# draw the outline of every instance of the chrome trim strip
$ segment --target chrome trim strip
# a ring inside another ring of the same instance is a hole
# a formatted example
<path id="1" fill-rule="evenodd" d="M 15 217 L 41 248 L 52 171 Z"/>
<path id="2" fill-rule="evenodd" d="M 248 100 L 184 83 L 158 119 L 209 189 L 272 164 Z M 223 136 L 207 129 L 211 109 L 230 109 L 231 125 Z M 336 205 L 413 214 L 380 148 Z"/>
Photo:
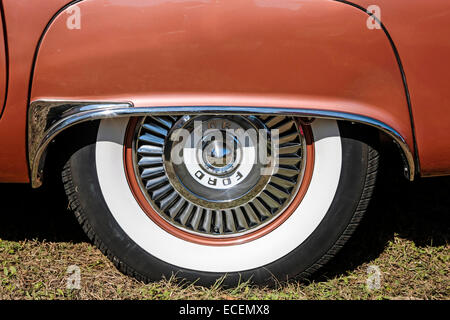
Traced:
<path id="1" fill-rule="evenodd" d="M 90 118 L 91 113 L 101 111 L 103 119 L 110 109 L 120 109 L 132 107 L 132 103 L 96 102 L 64 101 L 52 100 L 47 100 L 43 101 L 39 100 L 31 103 L 28 115 L 28 158 L 29 162 L 32 188 L 36 188 L 42 186 L 43 174 L 47 148 L 50 142 L 60 133 L 66 129 L 81 122 L 92 120 L 97 120 L 94 118 Z"/>
<path id="2" fill-rule="evenodd" d="M 29 137 L 28 148 L 32 187 L 37 188 L 42 184 L 45 155 L 48 145 L 59 133 L 77 124 L 88 121 L 111 118 L 153 115 L 209 114 L 214 115 L 226 114 L 245 115 L 253 114 L 260 115 L 274 114 L 288 116 L 299 116 L 309 118 L 319 118 L 341 120 L 364 124 L 377 128 L 390 136 L 403 152 L 405 165 L 404 174 L 411 182 L 415 178 L 415 166 L 413 154 L 405 140 L 395 129 L 373 118 L 355 114 L 332 111 L 297 108 L 251 107 L 217 106 L 182 106 L 160 107 L 138 107 L 134 108 L 132 103 L 87 102 L 63 101 L 36 101 L 31 104 L 29 115 Z"/>

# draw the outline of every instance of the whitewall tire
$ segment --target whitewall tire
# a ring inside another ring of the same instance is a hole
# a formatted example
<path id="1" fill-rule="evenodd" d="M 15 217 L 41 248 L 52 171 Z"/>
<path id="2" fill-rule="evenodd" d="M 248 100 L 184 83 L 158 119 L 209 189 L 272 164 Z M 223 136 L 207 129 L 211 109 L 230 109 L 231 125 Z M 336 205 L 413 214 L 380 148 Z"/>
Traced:
<path id="1" fill-rule="evenodd" d="M 377 171 L 378 155 L 370 143 L 358 138 L 357 133 L 350 125 L 345 125 L 332 120 L 314 120 L 310 126 L 314 147 L 313 167 L 308 185 L 302 199 L 289 216 L 273 230 L 251 240 L 221 245 L 210 245 L 189 240 L 171 233 L 148 216 L 130 186 L 124 159 L 124 148 L 129 118 L 102 120 L 96 128 L 95 141 L 87 142 L 74 150 L 63 171 L 63 178 L 68 196 L 79 219 L 88 235 L 122 271 L 145 281 L 156 280 L 173 275 L 206 285 L 212 283 L 218 278 L 226 274 L 225 283 L 233 284 L 240 280 L 251 279 L 258 283 L 267 283 L 274 279 L 284 280 L 298 276 L 307 276 L 324 264 L 345 242 L 356 226 L 367 206 Z"/>

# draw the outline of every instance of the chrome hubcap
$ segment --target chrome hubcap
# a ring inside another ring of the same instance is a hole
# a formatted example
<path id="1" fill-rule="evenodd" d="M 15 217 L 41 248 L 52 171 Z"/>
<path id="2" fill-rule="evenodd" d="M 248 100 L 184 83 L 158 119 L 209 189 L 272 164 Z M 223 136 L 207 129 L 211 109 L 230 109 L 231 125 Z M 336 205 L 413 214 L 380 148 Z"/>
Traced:
<path id="1" fill-rule="evenodd" d="M 143 119 L 137 127 L 133 144 L 136 177 L 145 196 L 152 207 L 159 215 L 175 227 L 191 233 L 214 238 L 221 237 L 239 236 L 262 228 L 271 222 L 287 208 L 296 194 L 301 183 L 304 169 L 306 153 L 306 144 L 297 123 L 293 117 L 244 116 L 209 116 L 153 117 L 149 116 Z"/>
<path id="2" fill-rule="evenodd" d="M 220 176 L 225 176 L 236 168 L 239 164 L 242 148 L 239 142 L 235 137 L 231 137 L 225 133 L 226 137 L 227 137 L 226 141 L 231 140 L 232 145 L 230 146 L 226 143 L 220 141 L 214 140 L 210 141 L 207 137 L 203 145 L 201 162 L 202 167 L 208 172 L 215 175 Z"/>

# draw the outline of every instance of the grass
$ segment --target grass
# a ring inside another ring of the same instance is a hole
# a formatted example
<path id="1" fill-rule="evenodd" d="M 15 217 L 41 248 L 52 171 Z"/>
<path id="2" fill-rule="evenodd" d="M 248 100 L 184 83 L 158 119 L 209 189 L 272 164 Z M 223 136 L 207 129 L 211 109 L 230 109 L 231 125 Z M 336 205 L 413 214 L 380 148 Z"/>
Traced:
<path id="1" fill-rule="evenodd" d="M 59 189 L 51 188 L 33 190 L 23 185 L 0 185 L 2 200 L 0 220 L 0 299 L 226 299 L 230 300 L 241 299 L 415 299 L 450 299 L 449 265 L 450 253 L 448 241 L 449 229 L 448 217 L 450 205 L 450 177 L 423 179 L 410 183 L 387 171 L 378 182 L 377 192 L 366 217 L 349 243 L 328 266 L 308 282 L 293 281 L 270 288 L 243 283 L 234 288 L 223 288 L 219 282 L 208 288 L 184 283 L 175 277 L 154 283 L 144 284 L 122 274 L 86 239 L 70 211 L 66 210 L 67 202 Z M 81 289 L 67 289 L 68 269 L 72 264 L 80 267 Z M 368 278 L 373 276 L 368 272 L 368 266 L 376 266 L 381 274 L 379 288 L 370 289 L 367 284 Z"/>

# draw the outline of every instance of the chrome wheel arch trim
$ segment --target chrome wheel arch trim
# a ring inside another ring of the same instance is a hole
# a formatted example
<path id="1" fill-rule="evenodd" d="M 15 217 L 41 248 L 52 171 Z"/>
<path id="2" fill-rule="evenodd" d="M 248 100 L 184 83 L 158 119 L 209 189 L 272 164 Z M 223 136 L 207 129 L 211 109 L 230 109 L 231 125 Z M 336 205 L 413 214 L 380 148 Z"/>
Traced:
<path id="1" fill-rule="evenodd" d="M 153 115 L 171 115 L 202 114 L 219 115 L 223 114 L 238 115 L 277 115 L 338 120 L 353 122 L 371 126 L 389 135 L 401 150 L 404 162 L 404 174 L 412 182 L 416 174 L 414 156 L 404 138 L 398 131 L 386 124 L 375 119 L 357 114 L 316 109 L 298 108 L 219 106 L 182 106 L 152 107 L 134 107 L 132 102 L 100 102 L 45 100 L 38 100 L 31 103 L 28 115 L 28 154 L 32 187 L 37 188 L 42 185 L 46 151 L 51 141 L 62 132 L 67 129 L 83 122 L 112 118 Z"/>
<path id="2" fill-rule="evenodd" d="M 48 146 L 53 139 L 63 131 L 77 124 L 88 121 L 97 120 L 98 113 L 101 112 L 99 119 L 111 117 L 115 117 L 115 115 L 110 113 L 110 110 L 117 109 L 128 109 L 134 105 L 129 102 L 119 103 L 113 102 L 66 101 L 60 100 L 38 100 L 31 103 L 28 113 L 28 158 L 32 188 L 37 188 L 42 185 L 46 153 Z"/>

